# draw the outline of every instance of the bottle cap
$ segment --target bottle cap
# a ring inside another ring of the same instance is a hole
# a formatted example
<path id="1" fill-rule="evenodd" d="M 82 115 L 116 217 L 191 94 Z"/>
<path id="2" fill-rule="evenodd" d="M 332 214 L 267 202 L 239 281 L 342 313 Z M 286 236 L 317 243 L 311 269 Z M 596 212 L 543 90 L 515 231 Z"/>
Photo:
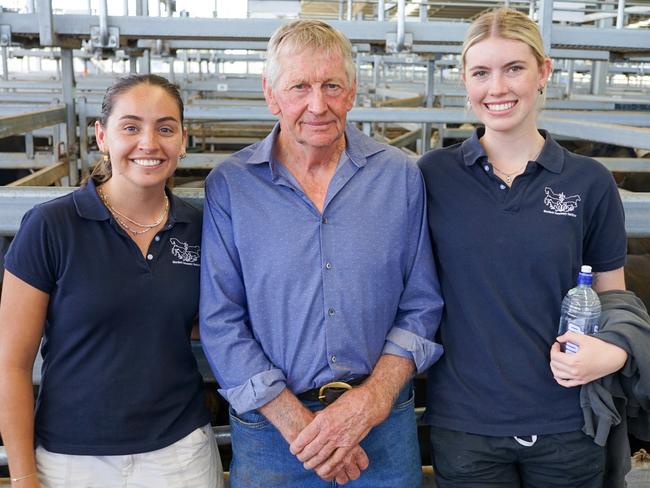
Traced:
<path id="1" fill-rule="evenodd" d="M 592 267 L 588 265 L 582 265 L 580 271 L 578 275 L 577 284 L 580 285 L 592 285 Z"/>

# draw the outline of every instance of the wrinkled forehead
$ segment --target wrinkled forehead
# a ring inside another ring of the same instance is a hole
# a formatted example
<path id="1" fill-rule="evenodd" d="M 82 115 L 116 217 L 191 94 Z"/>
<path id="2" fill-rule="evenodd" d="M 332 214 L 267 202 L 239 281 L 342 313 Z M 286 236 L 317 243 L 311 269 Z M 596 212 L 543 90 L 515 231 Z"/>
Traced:
<path id="1" fill-rule="evenodd" d="M 315 43 L 310 43 L 304 44 L 295 39 L 288 39 L 280 45 L 278 51 L 278 58 L 281 62 L 285 57 L 294 57 L 318 59 L 326 59 L 338 62 L 342 65 L 344 64 L 344 51 L 342 47 L 333 42 L 324 45 L 320 45 Z"/>
<path id="2" fill-rule="evenodd" d="M 327 52 L 317 49 L 304 48 L 306 49 L 296 49 L 293 53 L 284 55 L 279 57 L 279 62 L 281 66 L 280 74 L 278 78 L 279 81 L 295 80 L 300 79 L 306 81 L 323 81 L 336 79 L 344 82 L 348 82 L 348 77 L 345 64 L 343 58 L 340 53 L 335 52 Z"/>

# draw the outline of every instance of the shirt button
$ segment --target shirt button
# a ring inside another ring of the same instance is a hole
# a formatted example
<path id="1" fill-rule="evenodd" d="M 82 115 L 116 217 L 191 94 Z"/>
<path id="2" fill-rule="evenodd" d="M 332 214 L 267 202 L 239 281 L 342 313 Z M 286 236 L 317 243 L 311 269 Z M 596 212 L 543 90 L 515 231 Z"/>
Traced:
<path id="1" fill-rule="evenodd" d="M 332 264 L 330 262 L 326 262 L 325 267 L 325 268 L 329 270 L 330 269 L 332 268 Z"/>
<path id="2" fill-rule="evenodd" d="M 156 240 L 154 241 L 158 241 L 156 242 L 160 241 L 160 236 L 158 235 L 156 235 L 154 239 Z"/>
<path id="3" fill-rule="evenodd" d="M 322 218 L 322 223 L 324 224 L 328 224 L 328 219 L 325 217 Z"/>
<path id="4" fill-rule="evenodd" d="M 490 166 L 486 165 L 483 167 L 486 172 L 489 172 L 489 167 Z"/>
<path id="5" fill-rule="evenodd" d="M 153 259 L 153 255 L 152 254 L 148 254 L 147 257 L 148 260 L 152 260 Z"/>
<path id="6" fill-rule="evenodd" d="M 331 362 L 334 363 L 336 362 L 336 356 L 332 355 L 334 356 L 331 356 Z"/>
<path id="7" fill-rule="evenodd" d="M 333 316 L 335 313 L 335 309 L 330 307 L 327 312 L 329 316 Z"/>
<path id="8" fill-rule="evenodd" d="M 499 184 L 501 185 L 499 186 L 501 190 L 503 190 L 507 187 L 503 184 Z"/>

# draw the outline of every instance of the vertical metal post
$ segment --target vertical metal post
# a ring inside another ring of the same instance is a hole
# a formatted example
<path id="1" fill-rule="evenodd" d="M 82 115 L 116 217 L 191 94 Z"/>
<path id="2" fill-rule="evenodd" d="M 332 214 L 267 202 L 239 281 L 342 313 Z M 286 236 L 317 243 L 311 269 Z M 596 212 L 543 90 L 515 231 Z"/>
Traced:
<path id="1" fill-rule="evenodd" d="M 51 0 L 38 0 L 37 9 L 39 28 L 40 46 L 52 46 L 56 44 L 56 33 L 54 32 Z"/>
<path id="2" fill-rule="evenodd" d="M 618 6 L 617 15 L 616 28 L 618 29 L 622 29 L 624 25 L 625 11 L 625 0 L 618 0 Z"/>
<path id="3" fill-rule="evenodd" d="M 82 178 L 88 176 L 90 172 L 90 167 L 88 149 L 88 126 L 86 97 L 81 97 L 78 101 L 79 129 L 79 146 L 81 169 Z"/>
<path id="4" fill-rule="evenodd" d="M 100 37 L 100 41 L 102 46 L 108 46 L 108 16 L 108 11 L 107 0 L 99 0 L 99 21 Z"/>
<path id="5" fill-rule="evenodd" d="M 374 90 L 375 88 L 375 93 L 376 93 L 379 83 L 380 65 L 381 59 L 380 55 L 375 54 L 373 57 L 373 72 L 372 83 Z"/>
<path id="6" fill-rule="evenodd" d="M 353 13 L 353 9 L 352 0 L 347 0 L 347 20 L 350 21 L 352 20 Z"/>
<path id="7" fill-rule="evenodd" d="M 567 76 L 568 76 L 566 88 L 566 93 L 567 97 L 573 92 L 574 80 L 575 64 L 575 60 L 569 59 L 567 65 Z"/>
<path id="8" fill-rule="evenodd" d="M 92 15 L 92 0 L 87 0 L 87 13 L 90 15 Z"/>
<path id="9" fill-rule="evenodd" d="M 425 105 L 428 109 L 433 107 L 434 91 L 435 69 L 435 59 L 428 59 L 427 62 L 426 88 L 426 94 Z"/>
<path id="10" fill-rule="evenodd" d="M 189 76 L 189 62 L 190 64 L 189 54 L 187 50 L 183 50 L 183 67 L 184 81 L 187 83 Z M 173 71 L 173 64 L 174 60 L 170 55 L 170 61 L 172 68 L 172 73 Z"/>
<path id="11" fill-rule="evenodd" d="M 139 59 L 138 73 L 143 74 L 150 74 L 151 70 L 150 57 L 150 49 L 145 49 L 142 54 L 142 55 Z"/>
<path id="12" fill-rule="evenodd" d="M 5 45 L 1 48 L 2 60 L 2 77 L 5 81 L 9 79 L 8 72 L 8 49 Z"/>
<path id="13" fill-rule="evenodd" d="M 161 15 L 161 1 L 159 0 L 155 0 L 154 4 L 155 6 L 153 15 L 157 17 L 160 17 Z"/>
<path id="14" fill-rule="evenodd" d="M 136 74 L 138 70 L 137 67 L 137 59 L 132 53 L 129 57 L 129 72 L 133 74 Z"/>
<path id="15" fill-rule="evenodd" d="M 170 55 L 168 59 L 169 67 L 169 80 L 173 83 L 175 83 L 174 61 L 174 58 Z"/>
<path id="16" fill-rule="evenodd" d="M 77 124 L 75 108 L 75 91 L 76 87 L 75 82 L 73 58 L 73 51 L 69 48 L 61 48 L 62 74 L 62 87 L 63 97 L 67 113 L 66 122 L 67 154 L 69 166 L 69 183 L 73 186 L 77 184 L 79 180 L 77 166 L 77 145 L 76 134 Z M 59 149 L 55 147 L 55 152 Z"/>
<path id="17" fill-rule="evenodd" d="M 148 0 L 136 0 L 136 15 L 139 16 L 147 16 L 149 15 L 148 8 Z"/>
<path id="18" fill-rule="evenodd" d="M 428 5 L 425 3 L 421 3 L 419 9 L 419 18 L 420 22 L 427 22 L 428 20 Z"/>
<path id="19" fill-rule="evenodd" d="M 536 7 L 536 0 L 530 0 L 529 5 L 529 11 L 528 16 L 532 19 L 534 19 L 534 15 Z"/>
<path id="20" fill-rule="evenodd" d="M 29 132 L 25 134 L 25 152 L 28 159 L 32 159 L 33 160 L 35 156 L 34 145 L 34 139 L 33 132 Z"/>
<path id="21" fill-rule="evenodd" d="M 357 89 L 355 97 L 355 104 L 359 104 L 360 98 L 359 88 L 361 85 L 361 63 L 358 59 L 358 53 L 356 53 L 355 64 L 354 62 L 355 68 L 356 85 Z"/>
<path id="22" fill-rule="evenodd" d="M 591 80 L 591 94 L 596 95 L 603 95 L 606 90 L 607 79 L 609 66 L 609 61 L 593 61 L 592 65 Z M 597 27 L 602 28 L 611 27 L 613 24 L 613 18 L 604 18 L 606 19 L 601 19 L 596 22 Z M 601 10 L 605 11 L 609 11 L 613 10 L 613 5 L 602 4 Z"/>
<path id="23" fill-rule="evenodd" d="M 377 20 L 381 22 L 385 21 L 385 0 L 378 0 L 377 9 Z"/>
<path id="24" fill-rule="evenodd" d="M 168 17 L 172 17 L 173 12 L 172 11 L 172 0 L 165 0 L 166 9 L 167 15 Z"/>
<path id="25" fill-rule="evenodd" d="M 540 26 L 540 30 L 542 35 L 544 50 L 546 53 L 550 52 L 551 44 L 551 38 L 553 15 L 553 0 L 540 0 L 539 5 L 539 15 L 538 22 Z"/>
<path id="26" fill-rule="evenodd" d="M 405 30 L 405 0 L 398 0 L 397 5 L 397 32 L 396 49 L 399 53 L 404 48 Z"/>

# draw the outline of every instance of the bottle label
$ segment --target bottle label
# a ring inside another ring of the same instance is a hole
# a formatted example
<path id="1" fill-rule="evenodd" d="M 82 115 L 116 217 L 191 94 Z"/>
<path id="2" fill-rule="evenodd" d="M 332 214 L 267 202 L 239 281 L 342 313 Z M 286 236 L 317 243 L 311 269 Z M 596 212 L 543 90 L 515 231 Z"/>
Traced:
<path id="1" fill-rule="evenodd" d="M 584 320 L 575 319 L 568 322 L 567 330 L 579 334 L 584 334 Z M 565 345 L 565 351 L 568 353 L 575 353 L 579 350 L 579 346 L 568 341 Z"/>

